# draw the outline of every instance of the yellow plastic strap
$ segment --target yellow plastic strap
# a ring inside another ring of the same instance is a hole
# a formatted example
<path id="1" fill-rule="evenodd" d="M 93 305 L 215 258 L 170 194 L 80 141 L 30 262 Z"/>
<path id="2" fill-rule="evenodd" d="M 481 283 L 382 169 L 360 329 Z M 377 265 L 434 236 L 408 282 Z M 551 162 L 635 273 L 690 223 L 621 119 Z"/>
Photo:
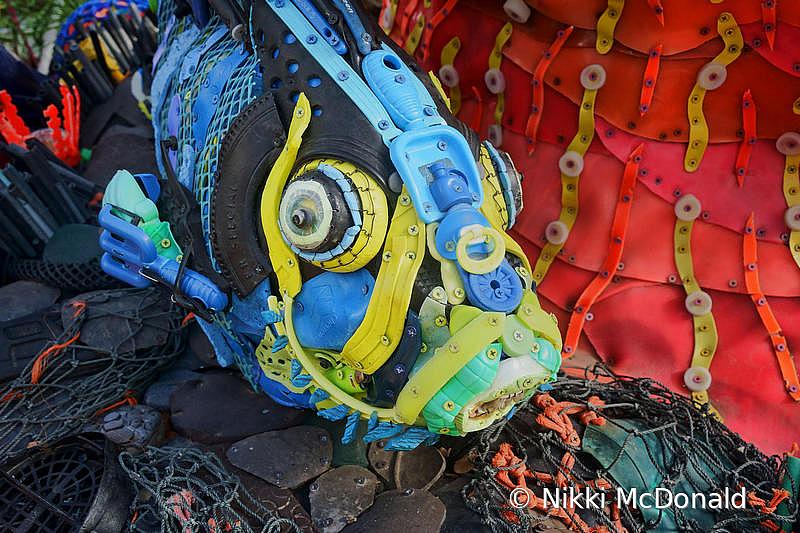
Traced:
<path id="1" fill-rule="evenodd" d="M 525 290 L 520 305 L 517 310 L 517 315 L 522 322 L 539 336 L 549 341 L 555 348 L 559 354 L 562 349 L 562 338 L 558 326 L 557 320 L 554 314 L 548 313 L 543 309 L 536 295 L 533 291 Z"/>
<path id="2" fill-rule="evenodd" d="M 338 403 L 343 404 L 361 413 L 363 418 L 368 418 L 374 410 L 381 421 L 389 421 L 393 419 L 393 410 L 383 408 L 376 408 L 346 393 L 328 379 L 317 362 L 303 349 L 296 336 L 293 321 L 293 301 L 292 297 L 285 297 L 285 317 L 286 331 L 292 350 L 292 354 L 301 363 L 304 371 L 308 373 L 316 384 L 330 394 L 332 399 Z"/>
<path id="3" fill-rule="evenodd" d="M 400 423 L 413 424 L 424 407 L 447 382 L 482 350 L 501 336 L 503 332 L 505 317 L 504 313 L 490 312 L 483 312 L 454 334 L 446 344 L 437 349 L 433 356 L 414 373 L 399 394 L 395 406 L 395 417 Z"/>
<path id="4" fill-rule="evenodd" d="M 322 163 L 337 169 L 351 181 L 359 197 L 361 206 L 362 228 L 352 245 L 346 250 L 335 258 L 322 262 L 312 261 L 314 265 L 325 270 L 336 272 L 352 272 L 365 266 L 379 252 L 384 240 L 388 226 L 388 209 L 386 195 L 374 179 L 351 163 L 333 159 L 322 159 L 309 162 L 296 171 L 295 175 L 301 175 L 310 170 L 318 168 Z"/>
<path id="5" fill-rule="evenodd" d="M 583 157 L 592 141 L 594 134 L 594 107 L 597 89 L 585 89 L 580 109 L 578 131 L 566 151 L 576 151 Z M 578 183 L 580 176 L 568 176 L 562 172 L 561 176 L 562 186 L 562 207 L 558 220 L 564 224 L 570 231 L 578 215 Z M 554 244 L 548 242 L 543 248 L 536 262 L 533 272 L 533 281 L 538 285 L 542 282 L 552 262 L 562 248 L 563 244 Z"/>
<path id="6" fill-rule="evenodd" d="M 703 113 L 703 102 L 706 90 L 696 82 L 690 94 L 688 102 L 689 142 L 685 156 L 684 166 L 687 172 L 694 172 L 699 166 L 708 142 L 709 135 L 707 123 Z M 722 37 L 725 47 L 712 61 L 726 66 L 736 59 L 741 53 L 743 45 L 743 38 L 740 30 L 732 14 L 727 12 L 720 15 L 717 25 L 718 33 Z"/>
<path id="7" fill-rule="evenodd" d="M 447 300 L 450 304 L 455 305 L 462 303 L 466 295 L 464 288 L 463 282 L 457 268 L 455 261 L 444 258 L 437 250 L 435 242 L 435 233 L 440 223 L 437 222 L 427 225 L 427 244 L 430 255 L 436 260 L 440 262 L 440 271 L 445 291 L 447 295 Z"/>
<path id="8" fill-rule="evenodd" d="M 785 165 L 783 181 L 783 187 L 784 195 L 788 207 L 792 207 L 800 204 L 800 178 L 798 175 L 798 165 L 800 165 L 800 155 L 787 155 Z M 800 231 L 790 231 L 789 246 L 792 255 L 799 268 L 800 266 Z"/>
<path id="9" fill-rule="evenodd" d="M 277 277 L 282 296 L 295 296 L 300 290 L 302 281 L 296 256 L 282 236 L 278 224 L 280 199 L 299 150 L 303 134 L 309 125 L 311 117 L 311 108 L 308 100 L 304 93 L 300 93 L 293 114 L 286 143 L 270 172 L 262 193 L 261 204 L 261 217 L 262 227 L 268 244 L 270 260 Z"/>
<path id="10" fill-rule="evenodd" d="M 409 34 L 404 44 L 404 49 L 409 55 L 413 56 L 420 42 L 425 25 L 425 19 L 424 15 L 420 14 L 415 25 Z"/>
<path id="11" fill-rule="evenodd" d="M 485 177 L 481 180 L 483 185 L 484 197 L 484 201 L 481 206 L 480 210 L 487 218 L 492 226 L 498 228 L 507 229 L 509 221 L 508 211 L 502 189 L 493 163 L 486 147 L 481 143 L 479 162 L 484 172 Z"/>
<path id="12" fill-rule="evenodd" d="M 100 43 L 101 49 L 112 78 L 115 83 L 119 83 L 125 78 L 125 74 L 121 72 L 120 68 L 114 57 L 110 52 L 103 39 L 100 39 Z M 84 53 L 85 53 L 89 60 L 98 60 L 96 51 L 91 39 L 88 38 L 81 41 L 79 46 Z M 149 113 L 145 111 L 145 115 L 149 115 Z"/>
<path id="13" fill-rule="evenodd" d="M 415 278 L 425 255 L 426 243 L 426 227 L 417 215 L 408 192 L 404 188 L 399 198 L 391 224 L 388 231 L 380 268 L 365 316 L 361 324 L 342 350 L 342 361 L 353 368 L 367 374 L 373 373 L 391 356 L 401 339 Z"/>
<path id="14" fill-rule="evenodd" d="M 489 58 L 489 68 L 500 69 L 502 61 L 502 50 L 510 38 L 513 30 L 513 24 L 509 22 L 505 24 L 496 37 L 495 45 Z M 504 92 L 497 93 L 497 102 L 494 113 L 494 117 L 497 124 L 501 124 L 505 109 L 505 103 Z"/>
<path id="15" fill-rule="evenodd" d="M 461 42 L 458 36 L 456 36 L 446 43 L 441 52 L 441 65 L 454 65 L 455 58 L 461 48 Z M 450 109 L 453 114 L 457 115 L 461 107 L 461 94 L 460 87 L 457 85 L 449 89 L 450 105 Z"/>
<path id="16" fill-rule="evenodd" d="M 675 263 L 684 288 L 687 295 L 701 290 L 694 275 L 691 251 L 691 236 L 693 221 L 685 221 L 676 218 L 676 223 L 674 233 Z M 690 366 L 697 366 L 709 370 L 717 347 L 718 339 L 716 327 L 712 312 L 701 315 L 693 315 L 694 339 L 694 350 Z M 697 404 L 706 404 L 710 402 L 707 391 L 701 392 L 692 392 L 692 397 Z M 709 403 L 709 409 L 716 418 L 722 420 L 718 412 Z"/>
<path id="17" fill-rule="evenodd" d="M 452 112 L 451 102 L 450 99 L 445 92 L 440 80 L 438 78 L 433 72 L 434 71 L 429 71 L 428 74 L 430 79 L 437 91 L 444 101 L 448 109 Z"/>
<path id="18" fill-rule="evenodd" d="M 598 20 L 596 31 L 597 35 L 596 44 L 596 49 L 599 54 L 606 54 L 611 50 L 614 40 L 614 33 L 615 27 L 622 13 L 624 6 L 624 0 L 609 0 L 606 8 Z"/>

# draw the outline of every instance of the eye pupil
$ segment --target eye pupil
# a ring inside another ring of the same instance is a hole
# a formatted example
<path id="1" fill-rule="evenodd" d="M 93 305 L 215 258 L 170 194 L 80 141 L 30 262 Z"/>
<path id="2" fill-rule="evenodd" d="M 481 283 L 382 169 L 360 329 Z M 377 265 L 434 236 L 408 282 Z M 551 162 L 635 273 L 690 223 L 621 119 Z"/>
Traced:
<path id="1" fill-rule="evenodd" d="M 304 209 L 297 209 L 292 212 L 291 218 L 292 222 L 296 227 L 306 229 L 310 225 L 309 222 L 311 217 L 308 212 Z"/>

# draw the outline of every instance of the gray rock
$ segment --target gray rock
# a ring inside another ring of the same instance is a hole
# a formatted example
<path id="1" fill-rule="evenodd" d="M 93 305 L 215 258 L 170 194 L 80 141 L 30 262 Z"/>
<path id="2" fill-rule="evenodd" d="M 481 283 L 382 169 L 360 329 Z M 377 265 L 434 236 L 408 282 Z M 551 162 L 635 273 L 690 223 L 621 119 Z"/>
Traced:
<path id="1" fill-rule="evenodd" d="M 189 351 L 194 357 L 198 361 L 205 367 L 218 367 L 219 365 L 214 349 L 207 337 L 195 320 L 188 328 L 188 339 Z"/>
<path id="2" fill-rule="evenodd" d="M 481 522 L 481 517 L 466 506 L 461 491 L 468 481 L 467 477 L 457 477 L 455 478 L 443 478 L 432 487 L 431 493 L 443 502 L 447 510 L 446 517 L 441 529 L 441 533 L 491 533 L 490 529 Z"/>
<path id="3" fill-rule="evenodd" d="M 401 451 L 397 453 L 394 468 L 394 478 L 396 489 L 428 489 L 441 477 L 447 462 L 438 449 L 430 446 L 421 446 L 409 451 Z"/>
<path id="4" fill-rule="evenodd" d="M 330 469 L 333 452 L 331 438 L 328 432 L 320 428 L 304 425 L 276 431 L 271 431 L 252 436 L 235 443 L 228 449 L 226 456 L 233 465 L 282 488 L 294 489 Z"/>
<path id="5" fill-rule="evenodd" d="M 446 512 L 445 505 L 428 491 L 411 489 L 403 490 L 395 489 L 383 493 L 377 496 L 372 506 L 361 515 L 357 521 L 343 529 L 344 533 L 357 533 L 392 532 L 401 531 L 405 533 L 438 533 L 444 521 Z"/>
<path id="6" fill-rule="evenodd" d="M 396 458 L 398 452 L 384 450 L 388 439 L 381 439 L 372 442 L 369 444 L 367 456 L 371 467 L 380 477 L 387 488 L 394 488 L 394 478 L 393 471 Z"/>
<path id="7" fill-rule="evenodd" d="M 114 443 L 121 446 L 141 448 L 151 445 L 159 445 L 164 438 L 165 428 L 161 414 L 151 407 L 144 405 L 124 405 L 102 414 L 96 419 L 94 423 L 98 430 Z"/>
<path id="8" fill-rule="evenodd" d="M 337 533 L 350 523 L 355 522 L 358 516 L 373 504 L 378 481 L 376 475 L 365 468 L 353 465 L 347 465 L 336 468 L 325 473 L 309 485 L 309 492 L 311 515 L 317 528 L 323 533 Z"/>
<path id="9" fill-rule="evenodd" d="M 143 398 L 143 403 L 161 411 L 170 411 L 170 398 L 174 391 L 186 382 L 202 378 L 201 374 L 187 370 L 180 369 L 167 371 L 155 382 L 146 389 Z"/>
<path id="10" fill-rule="evenodd" d="M 42 310 L 55 303 L 60 295 L 60 290 L 38 282 L 30 281 L 16 281 L 0 288 L 0 321 L 12 320 Z"/>
<path id="11" fill-rule="evenodd" d="M 307 411 L 281 405 L 262 392 L 254 391 L 251 385 L 236 371 L 218 371 L 202 375 L 200 379 L 186 382 L 173 392 L 170 400 L 171 422 L 176 431 L 194 441 L 208 444 L 233 442 L 248 436 L 267 431 L 286 428 L 299 424 L 308 415 Z"/>

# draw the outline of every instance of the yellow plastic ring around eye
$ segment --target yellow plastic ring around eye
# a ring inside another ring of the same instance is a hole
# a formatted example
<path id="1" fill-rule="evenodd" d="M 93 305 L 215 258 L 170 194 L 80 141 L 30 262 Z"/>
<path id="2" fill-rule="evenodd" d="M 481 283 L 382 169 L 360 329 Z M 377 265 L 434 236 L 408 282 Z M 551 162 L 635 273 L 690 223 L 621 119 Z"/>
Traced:
<path id="1" fill-rule="evenodd" d="M 468 272 L 479 275 L 488 273 L 494 271 L 501 263 L 505 256 L 505 242 L 500 232 L 493 228 L 482 226 L 473 226 L 465 231 L 458 240 L 456 251 L 458 262 L 461 267 Z M 480 259 L 474 259 L 470 257 L 467 252 L 467 247 L 470 242 L 481 237 L 491 239 L 494 245 L 494 249 L 486 258 Z"/>

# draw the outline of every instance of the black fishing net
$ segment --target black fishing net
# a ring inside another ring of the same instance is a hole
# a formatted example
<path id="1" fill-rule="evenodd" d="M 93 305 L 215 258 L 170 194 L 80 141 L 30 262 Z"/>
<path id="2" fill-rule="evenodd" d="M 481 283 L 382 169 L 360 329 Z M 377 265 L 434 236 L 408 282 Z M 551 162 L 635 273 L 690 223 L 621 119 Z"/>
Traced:
<path id="1" fill-rule="evenodd" d="M 185 312 L 173 304 L 155 288 L 99 291 L 81 295 L 64 305 L 62 311 L 63 333 L 36 357 L 17 378 L 0 388 L 0 462 L 30 447 L 49 443 L 78 430 L 102 410 L 122 400 L 132 398 L 158 377 L 160 371 L 180 354 L 183 342 L 182 322 Z"/>
<path id="2" fill-rule="evenodd" d="M 8 278 L 15 280 L 27 280 L 38 281 L 56 287 L 71 291 L 80 292 L 95 289 L 101 289 L 121 287 L 122 283 L 104 272 L 100 267 L 99 263 L 51 263 L 41 260 L 24 259 L 9 261 L 6 270 Z"/>
<path id="3" fill-rule="evenodd" d="M 567 528 L 585 533 L 662 531 L 713 532 L 739 532 L 776 531 L 795 522 L 798 516 L 797 504 L 785 493 L 782 506 L 774 507 L 785 475 L 796 496 L 800 480 L 792 479 L 782 456 L 766 456 L 712 417 L 706 408 L 697 408 L 689 398 L 671 391 L 654 380 L 615 375 L 599 364 L 582 378 L 560 378 L 548 395 L 537 395 L 521 406 L 513 418 L 503 425 L 488 429 L 478 437 L 469 456 L 474 465 L 473 478 L 462 490 L 465 501 L 495 533 L 516 533 Z M 656 486 L 677 492 L 712 491 L 728 488 L 748 493 L 744 509 L 729 508 L 706 515 L 672 506 L 647 516 L 627 505 L 616 505 L 617 489 L 630 490 L 611 475 L 626 478 L 628 470 L 647 472 L 647 462 L 651 463 Z M 569 508 L 516 509 L 510 502 L 512 486 L 518 486 L 518 475 L 521 466 L 528 470 L 525 481 L 532 493 L 541 497 L 545 487 L 575 488 L 578 493 L 605 493 L 608 504 L 602 510 L 580 505 Z M 588 434 L 596 430 L 625 436 L 614 441 L 606 440 L 607 450 L 594 455 L 605 455 L 605 462 L 585 451 Z M 578 436 L 572 437 L 548 421 L 567 413 Z M 511 461 L 498 460 L 503 445 L 514 452 Z M 606 419 L 603 427 L 586 421 L 593 417 Z M 545 398 L 553 398 L 549 409 L 543 407 Z"/>
<path id="4" fill-rule="evenodd" d="M 130 531 L 146 533 L 157 531 L 164 533 L 206 532 L 213 533 L 231 532 L 240 533 L 269 533 L 300 532 L 299 528 L 293 521 L 279 517 L 260 503 L 243 487 L 238 479 L 227 472 L 216 455 L 191 447 L 174 447 L 150 448 L 138 456 L 124 451 L 119 458 L 120 464 L 135 485 L 138 493 L 131 506 L 132 516 Z"/>

